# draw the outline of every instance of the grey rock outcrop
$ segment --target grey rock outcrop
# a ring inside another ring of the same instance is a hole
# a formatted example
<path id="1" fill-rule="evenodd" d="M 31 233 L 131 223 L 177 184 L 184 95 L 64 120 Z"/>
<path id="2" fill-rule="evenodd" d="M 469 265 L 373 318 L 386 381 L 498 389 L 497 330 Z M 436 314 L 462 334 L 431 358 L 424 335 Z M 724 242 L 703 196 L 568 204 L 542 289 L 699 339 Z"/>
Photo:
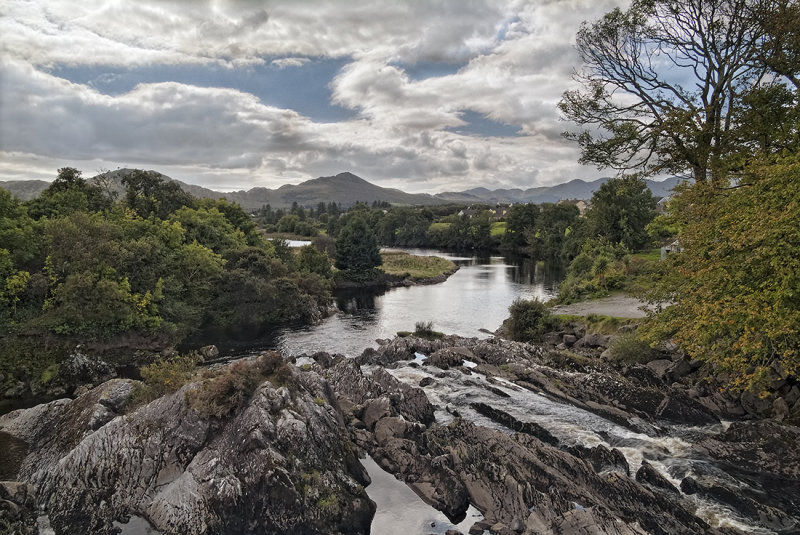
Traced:
<path id="1" fill-rule="evenodd" d="M 46 508 L 57 533 L 113 533 L 113 521 L 125 521 L 131 514 L 141 516 L 163 533 L 254 533 L 277 532 L 316 533 L 367 533 L 375 508 L 362 487 L 370 482 L 352 447 L 328 385 L 315 374 L 303 374 L 291 388 L 265 381 L 257 387 L 245 405 L 224 420 L 202 415 L 187 398 L 187 392 L 203 387 L 195 382 L 123 416 L 118 413 L 133 385 L 120 379 L 100 386 L 73 401 L 63 400 L 28 410 L 18 411 L 0 418 L 0 429 L 29 441 L 33 448 L 21 467 L 19 478 L 34 485 L 39 503 Z"/>

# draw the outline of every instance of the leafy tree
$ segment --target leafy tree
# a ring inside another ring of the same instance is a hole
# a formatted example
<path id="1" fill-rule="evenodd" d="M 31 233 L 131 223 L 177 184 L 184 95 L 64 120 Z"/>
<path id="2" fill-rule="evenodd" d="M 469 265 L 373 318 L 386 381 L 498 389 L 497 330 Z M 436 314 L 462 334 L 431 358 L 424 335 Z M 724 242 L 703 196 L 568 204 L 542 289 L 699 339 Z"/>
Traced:
<path id="1" fill-rule="evenodd" d="M 539 206 L 531 203 L 517 204 L 511 206 L 506 219 L 506 231 L 502 241 L 505 246 L 516 250 L 520 250 L 529 244 L 526 238 L 525 231 L 534 227 L 539 213 Z"/>
<path id="2" fill-rule="evenodd" d="M 587 129 L 566 136 L 579 142 L 582 149 L 581 161 L 618 169 L 639 169 L 649 173 L 691 171 L 695 180 L 720 185 L 726 180 L 725 170 L 732 164 L 724 162 L 736 149 L 733 115 L 744 106 L 743 96 L 760 82 L 770 70 L 779 68 L 765 60 L 765 42 L 774 43 L 774 50 L 783 51 L 785 46 L 763 32 L 769 28 L 760 23 L 756 0 L 634 0 L 627 12 L 616 8 L 594 24 L 583 24 L 577 36 L 577 46 L 585 67 L 576 77 L 584 89 L 564 92 L 560 107 L 565 116 Z M 788 0 L 776 0 L 771 4 L 785 6 L 793 3 Z M 787 33 L 796 36 L 796 27 Z"/>
<path id="3" fill-rule="evenodd" d="M 526 231 L 526 239 L 529 243 L 532 256 L 539 259 L 558 260 L 562 255 L 564 246 L 573 226 L 578 223 L 580 214 L 577 206 L 567 203 L 560 204 L 550 203 L 545 203 L 540 206 L 540 211 L 533 228 Z"/>
<path id="4" fill-rule="evenodd" d="M 800 214 L 800 156 L 794 154 L 775 163 L 752 165 L 745 177 L 749 185 L 721 193 L 703 185 L 683 186 L 674 200 L 673 213 L 682 228 L 679 239 L 684 251 L 668 258 L 669 268 L 649 296 L 654 303 L 672 303 L 656 316 L 649 328 L 649 335 L 652 342 L 668 337 L 673 337 L 691 357 L 710 362 L 729 372 L 732 384 L 742 387 L 763 388 L 772 377 L 800 376 Z"/>
<path id="5" fill-rule="evenodd" d="M 339 233 L 336 243 L 336 259 L 335 264 L 338 269 L 351 271 L 357 273 L 363 273 L 381 265 L 382 261 L 374 232 L 367 224 L 364 218 L 356 216 L 351 218 Z"/>
<path id="6" fill-rule="evenodd" d="M 121 179 L 126 189 L 125 201 L 128 207 L 134 210 L 143 218 L 154 216 L 160 219 L 167 219 L 171 213 L 185 206 L 191 206 L 195 203 L 193 197 L 184 191 L 178 183 L 164 180 L 160 174 L 154 171 L 133 170 Z"/>
<path id="7" fill-rule="evenodd" d="M 620 178 L 612 179 L 604 183 L 593 195 L 590 209 L 586 215 L 590 235 L 603 237 L 612 243 L 621 243 L 631 250 L 638 250 L 650 242 L 646 227 L 656 215 L 655 209 L 657 201 L 643 180 L 632 175 Z"/>
<path id="8" fill-rule="evenodd" d="M 103 210 L 109 208 L 111 203 L 100 188 L 89 183 L 81 177 L 81 172 L 74 168 L 66 167 L 58 170 L 58 174 L 56 178 L 40 196 L 28 202 L 28 212 L 36 219 L 44 217 L 52 218 L 79 212 L 91 212 Z"/>

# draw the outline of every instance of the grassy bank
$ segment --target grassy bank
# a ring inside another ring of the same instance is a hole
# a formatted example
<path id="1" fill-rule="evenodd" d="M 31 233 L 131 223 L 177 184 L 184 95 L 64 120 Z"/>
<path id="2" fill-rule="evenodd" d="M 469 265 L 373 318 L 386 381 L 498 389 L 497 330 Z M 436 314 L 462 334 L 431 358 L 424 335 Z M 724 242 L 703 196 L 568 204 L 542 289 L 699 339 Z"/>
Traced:
<path id="1" fill-rule="evenodd" d="M 452 272 L 456 267 L 453 262 L 443 258 L 434 256 L 418 256 L 399 251 L 383 251 L 381 254 L 383 261 L 381 268 L 387 275 L 402 276 L 406 276 L 412 279 L 428 279 L 437 277 Z"/>

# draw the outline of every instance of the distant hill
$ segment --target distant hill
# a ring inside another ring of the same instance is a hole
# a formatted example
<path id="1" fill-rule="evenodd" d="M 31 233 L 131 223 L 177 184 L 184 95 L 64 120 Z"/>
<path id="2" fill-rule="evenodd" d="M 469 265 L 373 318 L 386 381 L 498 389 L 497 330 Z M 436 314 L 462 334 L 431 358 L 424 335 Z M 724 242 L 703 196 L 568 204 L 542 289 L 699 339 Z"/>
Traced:
<path id="1" fill-rule="evenodd" d="M 601 185 L 611 179 L 607 177 L 588 182 L 578 179 L 565 183 L 547 187 L 535 187 L 524 190 L 520 189 L 503 189 L 489 190 L 485 188 L 476 188 L 460 192 L 446 192 L 435 195 L 436 198 L 449 202 L 470 203 L 517 203 L 521 202 L 530 203 L 556 202 L 567 199 L 577 199 L 588 200 Z M 672 177 L 662 181 L 646 180 L 647 185 L 655 197 L 664 197 L 669 195 L 671 191 L 682 179 L 678 177 Z"/>
<path id="2" fill-rule="evenodd" d="M 359 201 L 370 203 L 374 201 L 383 201 L 396 205 L 430 205 L 450 203 L 470 204 L 477 203 L 509 203 L 530 202 L 534 203 L 555 202 L 564 199 L 588 199 L 609 178 L 604 178 L 589 182 L 577 179 L 566 183 L 548 187 L 538 187 L 527 189 L 498 189 L 476 188 L 460 192 L 447 192 L 434 195 L 424 194 L 409 194 L 397 189 L 377 186 L 349 172 L 333 176 L 316 178 L 296 185 L 285 185 L 273 190 L 261 187 L 231 192 L 220 192 L 199 186 L 185 183 L 160 174 L 166 180 L 174 180 L 188 193 L 201 198 L 226 198 L 239 204 L 247 211 L 256 210 L 267 204 L 275 208 L 290 207 L 294 201 L 303 206 L 315 206 L 320 202 L 336 202 L 347 208 Z M 0 186 L 8 190 L 20 200 L 28 200 L 38 196 L 50 183 L 38 180 L 0 182 Z M 677 176 L 661 182 L 647 181 L 648 186 L 656 197 L 665 197 L 680 180 Z M 110 179 L 109 188 L 121 195 L 125 192 L 121 180 L 130 169 L 121 169 L 108 172 L 104 176 Z"/>

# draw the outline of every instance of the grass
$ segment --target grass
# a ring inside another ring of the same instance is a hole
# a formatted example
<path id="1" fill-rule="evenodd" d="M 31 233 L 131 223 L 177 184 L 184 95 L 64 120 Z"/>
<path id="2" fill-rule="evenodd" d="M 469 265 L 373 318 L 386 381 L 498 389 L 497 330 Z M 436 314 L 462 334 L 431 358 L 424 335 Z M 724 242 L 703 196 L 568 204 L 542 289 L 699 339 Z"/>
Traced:
<path id="1" fill-rule="evenodd" d="M 613 334 L 619 331 L 621 327 L 640 321 L 636 319 L 618 317 L 595 314 L 589 314 L 585 316 L 564 314 L 556 315 L 554 317 L 562 323 L 576 323 L 585 325 L 587 333 L 606 334 Z"/>
<path id="2" fill-rule="evenodd" d="M 655 248 L 651 249 L 633 253 L 630 257 L 637 258 L 651 262 L 657 262 L 661 260 L 661 253 L 660 248 Z"/>
<path id="3" fill-rule="evenodd" d="M 451 225 L 451 223 L 443 222 L 434 222 L 436 223 L 431 223 L 428 230 L 431 231 L 443 231 L 449 229 Z"/>
<path id="4" fill-rule="evenodd" d="M 502 221 L 497 221 L 492 223 L 491 222 L 490 235 L 493 237 L 501 237 L 505 234 L 506 230 L 506 222 Z"/>
<path id="5" fill-rule="evenodd" d="M 414 279 L 424 279 L 436 277 L 452 271 L 456 267 L 454 263 L 441 257 L 429 256 L 418 256 L 399 251 L 385 251 L 381 253 L 383 261 L 382 268 L 384 272 L 390 275 L 403 276 L 407 275 Z"/>

